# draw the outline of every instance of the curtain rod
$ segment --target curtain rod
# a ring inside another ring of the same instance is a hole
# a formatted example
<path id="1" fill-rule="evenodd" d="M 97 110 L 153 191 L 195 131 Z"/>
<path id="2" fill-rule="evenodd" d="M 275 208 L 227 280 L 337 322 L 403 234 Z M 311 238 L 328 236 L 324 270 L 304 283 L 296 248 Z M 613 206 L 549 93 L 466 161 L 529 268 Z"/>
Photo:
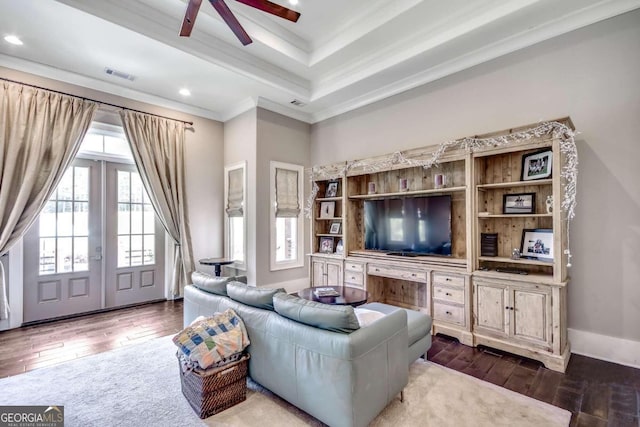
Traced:
<path id="1" fill-rule="evenodd" d="M 172 120 L 186 124 L 192 126 L 194 122 L 182 120 L 142 111 L 130 108 L 115 104 L 105 102 L 86 97 L 79 96 L 72 94 L 39 86 L 1 77 L 0 76 L 0 80 L 2 80 L 35 88 L 73 97 L 98 103 L 99 104 L 113 107 L 134 112 L 145 114 L 161 118 Z"/>

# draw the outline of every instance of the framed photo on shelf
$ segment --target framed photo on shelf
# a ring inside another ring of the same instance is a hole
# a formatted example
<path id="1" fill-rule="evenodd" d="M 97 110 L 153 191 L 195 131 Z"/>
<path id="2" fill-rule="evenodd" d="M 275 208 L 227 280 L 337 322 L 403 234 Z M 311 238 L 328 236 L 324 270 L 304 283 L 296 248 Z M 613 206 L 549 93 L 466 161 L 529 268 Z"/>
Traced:
<path id="1" fill-rule="evenodd" d="M 518 194 L 503 194 L 503 214 L 535 214 L 535 201 L 536 193 L 520 193 Z"/>
<path id="2" fill-rule="evenodd" d="M 553 248 L 553 229 L 523 229 L 520 254 L 522 258 L 532 259 L 536 260 L 552 262 L 554 257 Z"/>
<path id="3" fill-rule="evenodd" d="M 320 214 L 319 218 L 326 219 L 330 218 L 334 218 L 335 208 L 335 202 L 333 201 L 323 201 L 320 205 Z"/>
<path id="4" fill-rule="evenodd" d="M 334 241 L 332 237 L 320 237 L 320 239 L 319 252 L 324 253 L 333 253 L 334 249 Z"/>
<path id="5" fill-rule="evenodd" d="M 549 149 L 544 149 L 546 150 L 523 155 L 522 162 L 522 181 L 542 179 L 550 177 L 552 173 L 552 166 L 553 152 Z"/>
<path id="6" fill-rule="evenodd" d="M 331 224 L 329 232 L 331 234 L 340 234 L 341 226 L 341 222 L 339 221 L 335 221 L 331 223 Z"/>
<path id="7" fill-rule="evenodd" d="M 326 191 L 325 193 L 325 197 L 329 198 L 330 197 L 337 197 L 338 193 L 338 189 L 339 183 L 338 181 L 332 181 L 327 183 Z"/>
<path id="8" fill-rule="evenodd" d="M 344 252 L 344 247 L 343 240 L 341 239 L 339 239 L 337 244 L 336 246 L 335 253 L 338 254 L 343 254 Z"/>

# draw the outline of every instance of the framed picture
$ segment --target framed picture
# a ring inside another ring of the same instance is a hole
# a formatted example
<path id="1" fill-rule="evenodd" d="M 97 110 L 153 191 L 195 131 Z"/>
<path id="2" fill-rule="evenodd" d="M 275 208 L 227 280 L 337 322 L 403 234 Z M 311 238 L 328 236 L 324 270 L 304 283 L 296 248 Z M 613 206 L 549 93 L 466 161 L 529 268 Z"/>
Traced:
<path id="1" fill-rule="evenodd" d="M 329 232 L 331 234 L 340 234 L 341 226 L 341 222 L 337 221 L 335 221 L 331 223 L 331 224 Z"/>
<path id="2" fill-rule="evenodd" d="M 338 181 L 332 181 L 327 184 L 326 190 L 325 197 L 337 197 L 338 193 L 338 189 L 339 183 Z"/>
<path id="3" fill-rule="evenodd" d="M 336 246 L 335 253 L 338 254 L 342 254 L 344 253 L 344 249 L 343 240 L 341 239 L 340 238 Z"/>
<path id="4" fill-rule="evenodd" d="M 335 202 L 331 201 L 325 201 L 320 203 L 320 215 L 319 217 L 324 219 L 329 218 L 334 218 L 335 206 Z"/>
<path id="5" fill-rule="evenodd" d="M 522 193 L 518 194 L 503 194 L 503 214 L 531 214 L 535 213 L 535 201 L 536 193 Z"/>
<path id="6" fill-rule="evenodd" d="M 334 242 L 332 237 L 321 237 L 320 240 L 320 245 L 319 252 L 326 253 L 333 253 L 334 247 Z"/>
<path id="7" fill-rule="evenodd" d="M 553 229 L 524 229 L 522 235 L 521 248 L 520 252 L 522 258 L 534 259 L 544 261 L 552 262 L 554 257 L 553 248 Z"/>
<path id="8" fill-rule="evenodd" d="M 547 178 L 551 176 L 552 172 L 552 164 L 553 154 L 551 150 L 547 149 L 546 150 L 523 155 L 522 164 L 522 180 L 525 181 Z"/>

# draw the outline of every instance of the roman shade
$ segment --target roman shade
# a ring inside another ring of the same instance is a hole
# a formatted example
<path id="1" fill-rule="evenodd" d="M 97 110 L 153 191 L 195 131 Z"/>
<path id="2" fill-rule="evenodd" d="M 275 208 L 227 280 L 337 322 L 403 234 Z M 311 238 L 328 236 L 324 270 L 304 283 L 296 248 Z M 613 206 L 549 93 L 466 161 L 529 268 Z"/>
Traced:
<path id="1" fill-rule="evenodd" d="M 283 217 L 285 218 L 298 217 L 300 212 L 300 206 L 298 198 L 298 171 L 280 168 L 276 168 L 276 217 Z"/>
<path id="2" fill-rule="evenodd" d="M 227 206 L 226 211 L 229 217 L 243 217 L 244 189 L 244 168 L 239 168 L 228 171 L 228 183 Z"/>

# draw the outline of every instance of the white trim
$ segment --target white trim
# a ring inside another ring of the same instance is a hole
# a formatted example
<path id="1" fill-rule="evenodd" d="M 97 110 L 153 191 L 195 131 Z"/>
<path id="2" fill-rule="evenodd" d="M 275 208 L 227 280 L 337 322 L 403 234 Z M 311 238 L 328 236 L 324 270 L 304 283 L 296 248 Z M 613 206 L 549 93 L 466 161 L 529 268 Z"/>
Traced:
<path id="1" fill-rule="evenodd" d="M 636 368 L 640 369 L 640 341 L 636 341 L 584 331 L 568 328 L 569 341 L 571 342 L 571 352 L 577 354 Z"/>
<path id="2" fill-rule="evenodd" d="M 304 221 L 302 205 L 304 202 L 304 166 L 275 161 L 270 161 L 270 185 L 269 189 L 270 197 L 270 210 L 269 214 L 270 232 L 269 259 L 270 257 L 270 271 L 275 271 L 294 268 L 299 268 L 304 266 Z M 296 260 L 276 262 L 276 238 L 277 234 L 276 225 L 276 168 L 296 171 L 298 175 L 298 200 L 300 204 L 300 212 L 297 219 L 297 240 L 296 245 L 297 251 Z"/>
<path id="3" fill-rule="evenodd" d="M 247 161 L 241 161 L 224 167 L 224 171 L 224 225 L 224 254 L 226 258 L 230 257 L 229 221 L 229 217 L 226 211 L 228 196 L 228 191 L 229 181 L 228 177 L 231 170 L 242 169 L 243 173 L 243 255 L 244 262 L 235 262 L 232 267 L 239 270 L 246 271 L 247 269 L 247 258 L 248 254 L 247 247 L 247 182 Z"/>
<path id="4" fill-rule="evenodd" d="M 8 319 L 0 321 L 0 330 L 6 330 L 20 327 L 23 322 L 23 296 L 24 292 L 23 287 L 23 240 L 21 237 L 8 252 L 9 261 L 8 264 L 9 269 L 8 280 L 8 290 L 9 308 L 10 310 Z"/>
<path id="5" fill-rule="evenodd" d="M 261 287 L 273 289 L 276 288 L 280 288 L 280 287 L 285 289 L 287 293 L 291 293 L 296 292 L 300 290 L 305 289 L 310 287 L 310 277 L 305 277 L 303 278 L 295 279 L 288 281 L 269 284 L 258 286 L 256 287 L 260 288 Z"/>

